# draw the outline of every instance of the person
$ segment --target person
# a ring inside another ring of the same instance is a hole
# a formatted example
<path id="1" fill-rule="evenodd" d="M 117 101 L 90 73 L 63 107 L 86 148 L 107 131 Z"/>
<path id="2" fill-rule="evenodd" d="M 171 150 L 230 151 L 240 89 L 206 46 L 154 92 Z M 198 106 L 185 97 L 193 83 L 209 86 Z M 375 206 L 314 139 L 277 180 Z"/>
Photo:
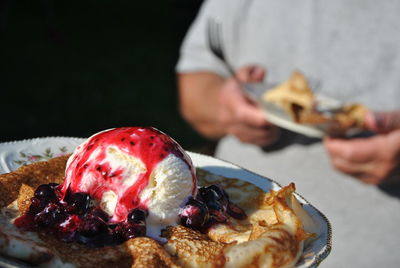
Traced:
<path id="1" fill-rule="evenodd" d="M 338 250 L 333 252 L 334 257 L 327 259 L 325 267 L 394 267 L 400 262 L 400 257 L 386 252 L 392 247 L 400 246 L 399 229 L 393 222 L 400 220 L 400 203 L 398 197 L 400 177 L 400 69 L 400 30 L 397 26 L 400 20 L 396 13 L 400 6 L 400 2 L 388 1 L 377 3 L 371 0 L 301 1 L 279 0 L 209 0 L 204 3 L 182 45 L 180 57 L 177 67 L 180 107 L 183 117 L 200 133 L 209 139 L 220 140 L 216 153 L 217 157 L 233 162 L 284 183 L 295 181 L 299 190 L 312 199 L 332 216 L 332 224 L 337 232 Z M 319 93 L 349 103 L 362 103 L 370 109 L 365 119 L 367 128 L 376 134 L 347 139 L 327 137 L 320 142 L 289 132 L 270 123 L 260 107 L 244 95 L 240 83 L 252 83 L 277 84 L 287 79 L 294 70 L 300 70 L 308 77 L 319 81 Z M 236 75 L 232 77 L 225 65 L 212 53 L 208 46 L 207 27 L 211 20 L 217 21 L 221 26 L 224 53 L 227 60 L 235 69 Z M 285 142 L 285 146 L 275 146 Z"/>
<path id="2" fill-rule="evenodd" d="M 282 74 L 287 74 L 296 67 L 305 70 L 312 76 L 327 76 L 326 86 L 336 90 L 343 88 L 340 94 L 356 94 L 357 89 L 366 98 L 369 91 L 391 97 L 400 85 L 392 70 L 388 70 L 391 74 L 391 81 L 381 81 L 386 88 L 378 91 L 375 86 L 378 75 L 384 71 L 375 70 L 386 61 L 392 51 L 385 52 L 386 55 L 372 55 L 378 62 L 372 62 L 364 68 L 360 68 L 372 46 L 377 46 L 373 52 L 377 54 L 387 46 L 396 46 L 396 39 L 387 44 L 387 39 L 391 37 L 388 29 L 384 31 L 380 47 L 374 44 L 358 53 L 353 46 L 340 53 L 354 53 L 351 59 L 360 71 L 353 72 L 358 80 L 347 74 L 352 81 L 345 81 L 347 69 L 341 67 L 348 63 L 347 55 L 340 55 L 343 59 L 334 55 L 327 57 L 329 46 L 339 42 L 335 40 L 321 40 L 314 36 L 310 42 L 316 41 L 319 47 L 323 41 L 326 48 L 316 47 L 316 51 L 306 48 L 302 48 L 305 52 L 301 55 L 293 43 L 297 42 L 301 46 L 309 45 L 305 37 L 286 39 L 280 36 L 286 29 L 278 30 L 277 24 L 274 29 L 260 29 L 270 34 L 274 43 L 270 44 L 269 39 L 260 41 L 255 35 L 257 30 L 244 32 L 251 22 L 262 19 L 258 17 L 250 19 L 245 17 L 251 15 L 253 3 L 249 4 L 242 1 L 235 1 L 236 5 L 248 5 L 249 11 L 240 18 L 236 24 L 244 22 L 234 30 L 226 26 L 234 25 L 234 14 L 225 14 L 216 18 L 224 22 L 226 42 L 226 52 L 237 68 L 237 76 L 242 83 L 262 82 L 266 71 L 263 67 L 252 65 L 242 66 L 252 61 L 270 67 L 273 77 L 282 80 Z M 182 50 L 182 57 L 178 67 L 181 110 L 184 117 L 203 135 L 211 139 L 218 139 L 228 134 L 234 135 L 241 141 L 263 146 L 270 145 L 277 141 L 279 134 L 279 129 L 268 122 L 260 108 L 245 97 L 235 79 L 227 77 L 227 72 L 208 48 L 206 38 L 207 20 L 200 18 L 205 16 L 204 12 L 193 28 Z M 331 158 L 334 167 L 367 183 L 378 184 L 384 181 L 400 164 L 399 156 L 400 152 L 400 120 L 396 120 L 400 112 L 378 113 L 388 119 L 379 122 L 394 122 L 395 126 L 384 126 L 375 122 L 375 114 L 367 114 L 366 124 L 369 129 L 379 134 L 370 138 L 345 140 L 328 138 L 324 140 L 324 144 Z M 381 100 L 377 102 L 373 96 L 369 99 L 360 98 L 368 107 L 382 109 L 397 108 L 397 98 L 391 98 L 387 104 L 386 99 L 379 96 Z M 327 27 L 332 39 L 334 34 L 346 39 L 347 33 L 334 33 L 342 29 L 332 25 Z M 317 68 L 313 65 L 321 65 L 320 60 L 332 60 L 337 62 L 333 65 L 329 62 L 328 67 Z M 275 54 L 268 63 L 269 53 L 276 51 L 287 52 L 280 58 Z M 235 43 L 234 38 L 241 34 L 246 35 L 246 41 Z M 274 47 L 280 37 L 284 41 L 293 42 L 291 45 L 279 43 L 279 48 Z M 266 51 L 258 59 L 256 53 L 264 46 Z M 300 35 L 291 28 L 287 35 Z M 376 27 L 382 27 L 391 20 L 387 19 Z M 223 3 L 209 3 L 210 9 L 214 6 L 222 5 Z M 345 22 L 349 25 L 352 18 L 348 15 Z M 364 25 L 362 31 L 373 31 Z M 292 10 L 296 9 L 295 5 L 305 5 L 304 2 L 293 5 Z M 297 57 L 294 62 L 290 63 L 290 57 Z M 387 77 L 388 73 L 380 75 L 383 79 Z M 374 73 L 368 78 L 361 80 L 370 73 Z M 362 48 L 365 40 L 359 40 Z M 343 40 L 342 45 L 346 45 L 347 40 Z M 251 54 L 251 48 L 256 51 Z M 361 152 L 358 148 L 365 148 Z M 350 100 L 346 95 L 346 101 Z M 287 46 L 286 50 L 281 48 Z"/>

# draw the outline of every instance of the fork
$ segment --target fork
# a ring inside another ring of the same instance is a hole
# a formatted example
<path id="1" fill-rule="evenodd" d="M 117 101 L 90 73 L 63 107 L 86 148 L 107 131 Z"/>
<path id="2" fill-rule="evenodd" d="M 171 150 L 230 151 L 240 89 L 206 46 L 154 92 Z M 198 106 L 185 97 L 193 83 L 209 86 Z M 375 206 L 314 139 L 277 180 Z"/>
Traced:
<path id="1" fill-rule="evenodd" d="M 223 46 L 223 41 L 222 28 L 221 23 L 218 22 L 211 18 L 209 20 L 208 18 L 207 29 L 207 37 L 208 45 L 213 54 L 223 63 L 228 70 L 231 76 L 240 84 L 239 80 L 232 66 L 227 60 L 224 53 Z"/>
<path id="2" fill-rule="evenodd" d="M 244 94 L 251 99 L 257 101 L 257 93 L 260 89 L 256 86 L 251 84 L 242 83 L 237 76 L 232 65 L 228 61 L 225 56 L 223 47 L 223 40 L 222 27 L 220 23 L 209 17 L 207 24 L 207 37 L 208 45 L 213 54 L 223 63 L 229 72 L 231 76 L 235 81 L 241 87 Z"/>

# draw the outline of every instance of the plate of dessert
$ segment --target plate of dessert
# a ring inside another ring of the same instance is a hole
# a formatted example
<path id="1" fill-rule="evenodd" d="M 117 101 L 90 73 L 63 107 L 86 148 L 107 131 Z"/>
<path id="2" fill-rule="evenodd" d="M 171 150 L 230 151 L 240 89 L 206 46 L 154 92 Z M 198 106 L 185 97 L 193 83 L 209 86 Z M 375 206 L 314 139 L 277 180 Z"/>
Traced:
<path id="1" fill-rule="evenodd" d="M 331 226 L 326 217 L 296 192 L 294 183 L 282 187 L 276 182 L 235 165 L 212 157 L 186 151 L 168 135 L 152 127 L 124 127 L 101 131 L 87 139 L 67 138 L 47 138 L 0 144 L 2 154 L 0 182 L 0 265 L 6 267 L 109 267 L 113 265 L 120 267 L 250 267 L 316 267 L 328 256 L 331 249 Z M 64 141 L 68 145 L 59 156 L 51 153 L 58 150 Z"/>
<path id="2" fill-rule="evenodd" d="M 246 86 L 246 91 L 252 99 L 256 101 L 264 110 L 267 120 L 276 125 L 281 127 L 310 137 L 319 138 L 326 136 L 352 136 L 365 131 L 364 120 L 367 109 L 364 105 L 356 103 L 345 103 L 329 97 L 317 94 L 313 92 L 309 82 L 302 73 L 295 71 L 288 80 L 276 86 L 270 87 L 263 85 L 250 85 Z"/>

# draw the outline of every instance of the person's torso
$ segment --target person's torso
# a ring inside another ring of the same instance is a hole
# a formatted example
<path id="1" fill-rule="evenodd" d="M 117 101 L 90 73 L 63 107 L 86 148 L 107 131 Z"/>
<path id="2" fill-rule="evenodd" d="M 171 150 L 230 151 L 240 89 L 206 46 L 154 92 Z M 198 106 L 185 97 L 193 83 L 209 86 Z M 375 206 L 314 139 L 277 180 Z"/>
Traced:
<path id="1" fill-rule="evenodd" d="M 221 16 L 225 44 L 229 61 L 237 68 L 247 64 L 260 64 L 268 69 L 268 83 L 274 84 L 286 80 L 294 70 L 298 70 L 319 84 L 320 93 L 332 97 L 347 101 L 364 103 L 372 109 L 385 110 L 400 108 L 400 18 L 398 14 L 400 7 L 400 1 L 346 0 L 325 1 L 311 0 L 294 1 L 288 0 L 230 0 L 220 2 L 221 7 L 228 5 Z"/>

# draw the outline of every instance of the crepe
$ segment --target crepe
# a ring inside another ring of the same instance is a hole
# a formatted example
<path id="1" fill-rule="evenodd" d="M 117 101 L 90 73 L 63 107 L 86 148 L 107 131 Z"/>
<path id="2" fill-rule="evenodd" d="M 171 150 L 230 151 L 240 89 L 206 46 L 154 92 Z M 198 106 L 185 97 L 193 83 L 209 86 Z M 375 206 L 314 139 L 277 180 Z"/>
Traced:
<path id="1" fill-rule="evenodd" d="M 40 267 L 108 267 L 112 266 L 125 267 L 249 267 L 250 263 L 254 267 L 294 267 L 302 252 L 304 243 L 311 234 L 307 227 L 311 221 L 293 194 L 295 187 L 293 183 L 281 190 L 265 193 L 255 185 L 235 178 L 226 178 L 197 168 L 197 175 L 200 187 L 218 182 L 228 192 L 231 201 L 240 206 L 249 216 L 243 220 L 236 220 L 230 217 L 228 223 L 214 225 L 204 233 L 179 225 L 167 227 L 163 235 L 168 242 L 162 244 L 150 238 L 144 237 L 133 238 L 120 245 L 92 248 L 76 243 L 65 243 L 47 234 L 22 231 L 12 224 L 13 219 L 25 211 L 35 188 L 40 184 L 52 182 L 62 183 L 65 166 L 68 157 L 64 156 L 22 167 L 11 173 L 0 175 L 0 187 L 1 191 L 0 202 L 1 211 L 0 218 L 0 254 Z"/>
<path id="2" fill-rule="evenodd" d="M 294 72 L 288 80 L 273 88 L 266 91 L 262 96 L 262 100 L 268 103 L 271 103 L 284 110 L 291 118 L 295 122 L 301 124 L 309 124 L 313 125 L 320 124 L 328 124 L 332 131 L 345 130 L 353 128 L 364 128 L 365 115 L 367 111 L 366 107 L 360 104 L 347 104 L 341 107 L 335 107 L 335 109 L 326 109 L 323 107 L 319 107 L 323 105 L 314 94 L 305 76 L 299 72 Z"/>

